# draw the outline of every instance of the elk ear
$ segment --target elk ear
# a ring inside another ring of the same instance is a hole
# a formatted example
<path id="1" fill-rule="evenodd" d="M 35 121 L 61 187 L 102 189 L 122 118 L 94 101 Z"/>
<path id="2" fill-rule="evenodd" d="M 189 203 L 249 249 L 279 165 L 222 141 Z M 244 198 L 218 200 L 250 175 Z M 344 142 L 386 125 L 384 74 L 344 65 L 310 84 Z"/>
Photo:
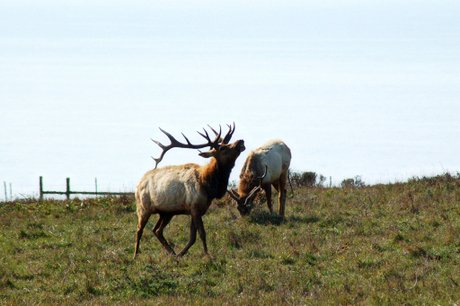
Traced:
<path id="1" fill-rule="evenodd" d="M 200 151 L 199 156 L 206 158 L 209 158 L 213 156 L 213 151 L 209 151 L 205 152 L 201 152 Z"/>

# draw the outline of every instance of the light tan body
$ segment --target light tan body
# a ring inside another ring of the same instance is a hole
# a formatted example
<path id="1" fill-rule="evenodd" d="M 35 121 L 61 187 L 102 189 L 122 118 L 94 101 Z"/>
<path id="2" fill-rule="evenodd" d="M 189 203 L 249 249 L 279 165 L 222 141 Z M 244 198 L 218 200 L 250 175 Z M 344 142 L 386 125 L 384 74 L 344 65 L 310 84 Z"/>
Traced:
<path id="1" fill-rule="evenodd" d="M 199 165 L 193 164 L 165 167 L 152 170 L 146 173 L 139 182 L 136 189 L 136 197 L 141 204 L 136 207 L 143 212 L 152 214 L 161 213 L 170 213 L 179 211 L 190 212 L 193 207 L 204 210 L 207 204 L 207 195 L 201 186 L 199 181 L 200 171 Z"/>
<path id="2" fill-rule="evenodd" d="M 252 201 L 255 196 L 255 192 L 250 192 L 260 186 L 265 190 L 269 211 L 273 212 L 271 196 L 271 185 L 279 192 L 278 198 L 279 206 L 279 215 L 284 217 L 285 213 L 285 206 L 287 190 L 288 174 L 291 158 L 291 152 L 288 146 L 281 140 L 275 139 L 268 142 L 256 149 L 250 152 L 241 171 L 238 189 L 239 200 L 238 201 L 238 208 L 242 214 L 248 214 L 252 206 Z M 261 183 L 260 178 L 265 171 Z"/>
<path id="3" fill-rule="evenodd" d="M 262 181 L 263 184 L 272 184 L 277 182 L 281 177 L 286 176 L 287 178 L 287 172 L 289 168 L 291 159 L 291 151 L 283 141 L 276 139 L 270 141 L 252 151 L 248 154 L 247 161 L 242 169 L 241 175 L 244 176 L 249 172 L 254 170 L 251 169 L 251 159 L 255 164 L 254 166 L 258 172 L 263 173 L 267 168 L 267 172 Z"/>

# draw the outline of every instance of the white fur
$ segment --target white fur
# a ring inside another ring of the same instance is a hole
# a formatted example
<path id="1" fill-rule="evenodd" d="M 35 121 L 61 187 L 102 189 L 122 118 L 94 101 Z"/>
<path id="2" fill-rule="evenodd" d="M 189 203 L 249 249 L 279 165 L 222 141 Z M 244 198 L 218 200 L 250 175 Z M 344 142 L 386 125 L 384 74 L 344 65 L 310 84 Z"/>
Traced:
<path id="1" fill-rule="evenodd" d="M 259 155 L 260 166 L 259 164 L 257 169 L 263 169 L 260 171 L 265 171 L 267 165 L 267 174 L 263 180 L 263 184 L 273 183 L 278 180 L 282 173 L 287 171 L 290 165 L 291 158 L 291 154 L 290 150 L 284 142 L 278 139 L 274 139 L 267 142 L 265 144 L 254 150 L 250 154 Z"/>
<path id="2" fill-rule="evenodd" d="M 152 214 L 162 212 L 190 211 L 193 204 L 205 204 L 207 199 L 201 188 L 197 178 L 198 176 L 197 171 L 198 165 L 190 165 L 190 167 L 176 166 L 165 167 L 152 170 L 146 173 L 139 182 L 136 189 L 142 204 L 140 207 L 144 210 Z"/>

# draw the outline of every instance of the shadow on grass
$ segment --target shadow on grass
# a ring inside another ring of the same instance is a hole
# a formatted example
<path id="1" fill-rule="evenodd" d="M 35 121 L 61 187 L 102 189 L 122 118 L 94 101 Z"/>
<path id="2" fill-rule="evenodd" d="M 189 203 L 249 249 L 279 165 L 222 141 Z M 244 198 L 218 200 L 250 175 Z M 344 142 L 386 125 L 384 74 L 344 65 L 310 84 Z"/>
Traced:
<path id="1" fill-rule="evenodd" d="M 317 216 L 302 216 L 295 215 L 288 217 L 288 222 L 297 223 L 306 223 L 304 224 L 311 223 L 315 223 L 320 221 L 320 218 Z"/>
<path id="2" fill-rule="evenodd" d="M 297 216 L 299 215 L 288 216 L 285 220 L 277 214 L 272 214 L 266 211 L 256 211 L 251 213 L 248 220 L 252 223 L 263 225 L 280 225 L 284 223 L 301 223 L 305 224 L 310 223 L 315 223 L 320 221 L 320 218 L 316 216 Z"/>
<path id="3" fill-rule="evenodd" d="M 272 214 L 266 211 L 255 211 L 249 215 L 249 221 L 252 223 L 263 225 L 279 225 L 285 222 L 282 217 L 276 214 Z"/>

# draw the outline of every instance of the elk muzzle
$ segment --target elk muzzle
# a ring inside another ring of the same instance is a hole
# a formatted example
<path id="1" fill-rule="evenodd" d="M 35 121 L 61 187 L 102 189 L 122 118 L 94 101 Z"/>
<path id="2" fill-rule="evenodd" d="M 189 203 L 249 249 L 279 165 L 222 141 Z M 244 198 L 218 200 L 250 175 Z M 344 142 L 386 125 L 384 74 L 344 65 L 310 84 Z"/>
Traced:
<path id="1" fill-rule="evenodd" d="M 238 204 L 237 208 L 241 215 L 241 216 L 245 216 L 249 215 L 253 207 L 253 203 L 238 203 Z"/>
<path id="2" fill-rule="evenodd" d="M 238 148 L 240 153 L 244 151 L 246 149 L 244 144 L 244 140 L 237 140 L 234 145 L 235 145 L 236 148 Z"/>

